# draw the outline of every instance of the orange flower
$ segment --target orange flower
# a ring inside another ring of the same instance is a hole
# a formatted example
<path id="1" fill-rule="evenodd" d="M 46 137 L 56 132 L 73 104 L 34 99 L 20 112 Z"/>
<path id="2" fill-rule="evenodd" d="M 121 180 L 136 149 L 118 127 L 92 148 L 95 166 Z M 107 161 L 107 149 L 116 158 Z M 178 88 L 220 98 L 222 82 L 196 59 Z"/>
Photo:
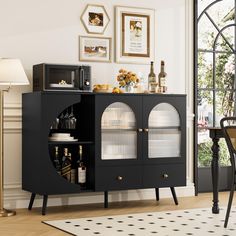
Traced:
<path id="1" fill-rule="evenodd" d="M 135 84 L 139 82 L 139 80 L 137 76 L 134 72 L 130 71 L 126 71 L 125 69 L 121 69 L 120 68 L 119 73 L 116 78 L 116 79 L 119 83 L 120 88 L 121 87 L 124 87 L 128 85 L 134 86 Z"/>
<path id="2" fill-rule="evenodd" d="M 122 87 L 126 85 L 126 82 L 123 80 L 119 82 L 119 85 Z"/>

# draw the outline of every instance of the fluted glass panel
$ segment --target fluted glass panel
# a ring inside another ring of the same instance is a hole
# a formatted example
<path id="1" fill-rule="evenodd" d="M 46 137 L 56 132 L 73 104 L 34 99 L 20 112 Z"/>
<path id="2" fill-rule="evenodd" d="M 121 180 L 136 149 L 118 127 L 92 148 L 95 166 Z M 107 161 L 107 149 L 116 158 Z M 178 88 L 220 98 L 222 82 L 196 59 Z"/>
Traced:
<path id="1" fill-rule="evenodd" d="M 124 103 L 117 102 L 108 106 L 105 110 L 102 116 L 101 125 L 102 137 L 102 151 L 101 149 L 102 154 L 101 156 L 102 160 L 106 160 L 129 159 L 133 159 L 137 158 L 137 142 L 136 121 L 135 116 L 132 110 L 128 105 Z"/>
<path id="2" fill-rule="evenodd" d="M 181 138 L 180 123 L 179 114 L 175 108 L 171 105 L 166 103 L 162 103 L 154 107 L 149 116 L 148 129 L 149 129 L 148 140 L 148 154 L 149 158 L 163 158 L 180 157 L 180 147 L 181 141 L 180 143 Z"/>

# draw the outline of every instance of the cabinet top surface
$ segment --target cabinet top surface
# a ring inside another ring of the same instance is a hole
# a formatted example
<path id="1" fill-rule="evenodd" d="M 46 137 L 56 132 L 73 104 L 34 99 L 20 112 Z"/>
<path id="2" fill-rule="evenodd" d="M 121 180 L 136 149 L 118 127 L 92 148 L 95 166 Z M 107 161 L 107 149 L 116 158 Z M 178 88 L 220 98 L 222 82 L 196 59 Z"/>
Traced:
<path id="1" fill-rule="evenodd" d="M 158 93 L 154 94 L 138 93 L 123 93 L 119 94 L 109 93 L 97 93 L 85 91 L 86 92 L 80 91 L 39 91 L 35 92 L 23 93 L 23 95 L 32 94 L 37 94 L 46 95 L 50 94 L 59 95 L 79 95 L 102 96 L 138 96 L 174 96 L 186 96 L 186 94 L 171 94 L 167 93 L 163 94 Z"/>

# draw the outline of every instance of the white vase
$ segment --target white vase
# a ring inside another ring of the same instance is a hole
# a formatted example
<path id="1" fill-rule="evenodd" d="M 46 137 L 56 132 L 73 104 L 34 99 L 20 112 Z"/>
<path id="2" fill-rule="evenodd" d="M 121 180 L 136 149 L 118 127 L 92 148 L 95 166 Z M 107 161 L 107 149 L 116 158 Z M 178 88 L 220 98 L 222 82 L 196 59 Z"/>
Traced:
<path id="1" fill-rule="evenodd" d="M 134 87 L 130 85 L 129 85 L 125 86 L 124 90 L 125 88 L 125 93 L 133 93 L 134 91 Z"/>

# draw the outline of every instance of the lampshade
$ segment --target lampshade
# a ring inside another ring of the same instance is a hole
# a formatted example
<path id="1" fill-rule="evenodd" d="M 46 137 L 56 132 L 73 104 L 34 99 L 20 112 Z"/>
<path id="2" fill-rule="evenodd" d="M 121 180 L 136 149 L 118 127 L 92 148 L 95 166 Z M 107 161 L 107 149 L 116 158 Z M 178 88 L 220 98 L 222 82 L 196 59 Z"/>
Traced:
<path id="1" fill-rule="evenodd" d="M 19 59 L 5 58 L 0 58 L 0 85 L 25 85 L 29 84 L 29 82 L 22 65 Z"/>

